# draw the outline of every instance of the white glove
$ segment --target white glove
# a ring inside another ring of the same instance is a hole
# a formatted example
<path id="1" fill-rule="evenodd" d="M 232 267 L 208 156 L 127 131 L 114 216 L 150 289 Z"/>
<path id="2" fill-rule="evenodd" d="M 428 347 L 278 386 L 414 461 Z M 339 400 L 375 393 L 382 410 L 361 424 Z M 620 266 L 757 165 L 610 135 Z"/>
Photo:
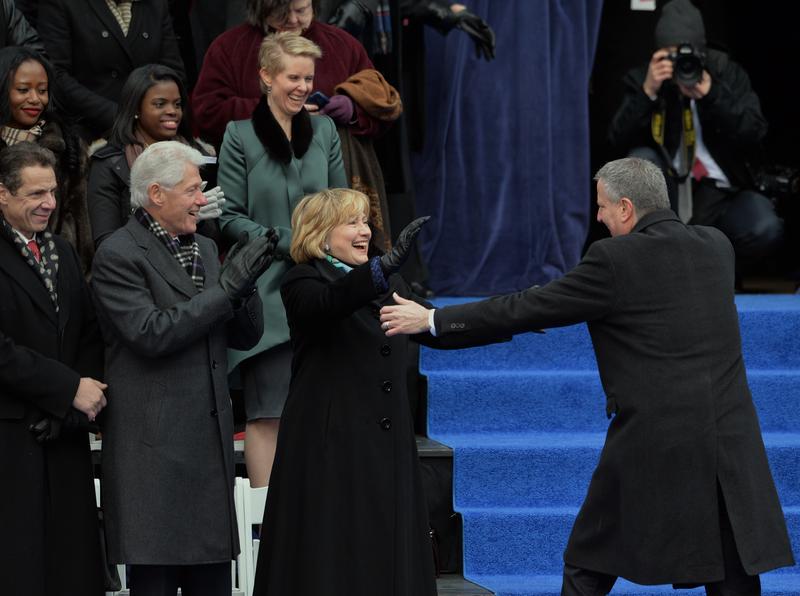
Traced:
<path id="1" fill-rule="evenodd" d="M 224 193 L 219 185 L 203 193 L 208 203 L 199 209 L 197 217 L 199 221 L 218 218 L 222 212 L 222 208 L 225 202 Z M 204 180 L 201 186 L 201 191 L 205 189 L 207 182 Z"/>

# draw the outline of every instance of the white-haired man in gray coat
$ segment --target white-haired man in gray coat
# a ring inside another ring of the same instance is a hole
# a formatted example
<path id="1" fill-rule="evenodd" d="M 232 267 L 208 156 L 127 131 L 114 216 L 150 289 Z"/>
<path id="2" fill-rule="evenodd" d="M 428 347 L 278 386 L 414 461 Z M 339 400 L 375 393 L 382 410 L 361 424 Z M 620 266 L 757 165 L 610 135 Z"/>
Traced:
<path id="1" fill-rule="evenodd" d="M 270 264 L 276 238 L 273 233 L 250 240 L 242 237 L 221 268 L 213 241 L 195 234 L 198 211 L 206 202 L 198 169 L 203 157 L 196 150 L 177 142 L 159 142 L 148 147 L 135 162 L 131 171 L 131 203 L 135 210 L 129 222 L 103 242 L 94 261 L 92 279 L 101 327 L 107 346 L 106 362 L 110 401 L 103 433 L 102 482 L 109 561 L 131 565 L 132 596 L 175 593 L 180 585 L 183 595 L 229 595 L 231 590 L 230 562 L 239 553 L 233 498 L 233 419 L 227 383 L 226 349 L 230 346 L 245 350 L 257 342 L 263 331 L 260 299 L 253 289 L 256 279 Z"/>

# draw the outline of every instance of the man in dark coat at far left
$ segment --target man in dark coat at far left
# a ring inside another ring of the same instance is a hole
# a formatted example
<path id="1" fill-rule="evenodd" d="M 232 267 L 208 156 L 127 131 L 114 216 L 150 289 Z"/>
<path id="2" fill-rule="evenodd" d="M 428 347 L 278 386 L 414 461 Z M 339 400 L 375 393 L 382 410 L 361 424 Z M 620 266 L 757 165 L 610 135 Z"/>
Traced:
<path id="1" fill-rule="evenodd" d="M 88 430 L 89 424 L 105 406 L 102 344 L 91 301 L 75 251 L 65 240 L 45 230 L 56 205 L 55 156 L 48 150 L 25 141 L 0 151 L 0 477 L 4 486 L 0 493 L 0 594 L 44 596 L 103 595 L 99 537 Z"/>

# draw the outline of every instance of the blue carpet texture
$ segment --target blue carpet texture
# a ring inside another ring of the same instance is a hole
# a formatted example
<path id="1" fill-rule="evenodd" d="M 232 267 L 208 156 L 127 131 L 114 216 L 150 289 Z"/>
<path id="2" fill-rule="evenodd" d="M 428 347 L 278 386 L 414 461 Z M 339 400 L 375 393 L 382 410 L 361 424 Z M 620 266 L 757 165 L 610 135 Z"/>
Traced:
<path id="1" fill-rule="evenodd" d="M 429 436 L 454 448 L 454 506 L 464 517 L 464 576 L 502 596 L 552 595 L 560 593 L 563 549 L 600 452 L 608 422 L 594 355 L 585 324 L 515 337 L 513 342 L 459 351 L 439 351 L 422 348 L 421 370 L 428 378 Z M 742 296 L 737 298 L 748 376 L 779 495 L 784 508 L 797 560 L 800 556 L 800 296 Z M 800 596 L 800 571 L 796 566 L 762 575 L 763 594 Z M 702 594 L 704 590 L 674 590 L 669 586 L 639 586 L 619 579 L 611 594 Z M 436 301 L 440 306 L 465 300 L 445 298 Z"/>

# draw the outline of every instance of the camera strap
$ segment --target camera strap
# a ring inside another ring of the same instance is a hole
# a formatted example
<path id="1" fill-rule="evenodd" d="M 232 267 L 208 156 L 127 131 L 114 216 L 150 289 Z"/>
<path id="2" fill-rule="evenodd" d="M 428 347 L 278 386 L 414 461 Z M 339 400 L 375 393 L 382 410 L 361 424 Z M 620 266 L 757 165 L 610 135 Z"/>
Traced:
<path id="1" fill-rule="evenodd" d="M 696 150 L 696 137 L 690 100 L 682 97 L 681 102 L 682 146 L 683 158 L 680 163 L 685 167 L 686 171 L 682 173 L 677 172 L 673 165 L 673 161 L 664 146 L 666 115 L 665 101 L 661 100 L 660 109 L 652 113 L 651 120 L 651 135 L 658 146 L 670 175 L 680 183 L 684 182 L 692 171 Z"/>

